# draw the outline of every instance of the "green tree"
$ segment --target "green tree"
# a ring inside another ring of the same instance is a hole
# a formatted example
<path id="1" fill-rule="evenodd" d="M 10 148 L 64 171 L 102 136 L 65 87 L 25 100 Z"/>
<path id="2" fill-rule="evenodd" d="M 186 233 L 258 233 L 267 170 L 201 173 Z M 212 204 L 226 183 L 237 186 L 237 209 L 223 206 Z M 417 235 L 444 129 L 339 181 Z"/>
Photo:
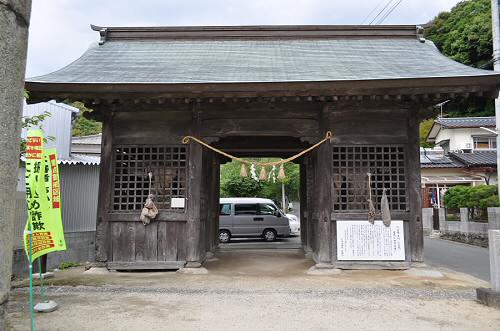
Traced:
<path id="1" fill-rule="evenodd" d="M 460 2 L 448 12 L 441 13 L 426 25 L 425 37 L 433 42 L 443 54 L 460 63 L 482 69 L 492 69 L 492 53 L 493 43 L 492 38 L 491 5 L 490 0 L 466 0 Z M 451 117 L 495 116 L 494 101 L 488 98 L 472 96 L 467 98 L 458 98 L 447 104 L 444 109 L 446 114 Z M 420 142 L 422 147 L 432 147 L 429 143 L 425 142 L 425 137 L 433 122 L 427 119 L 420 124 Z"/>
<path id="2" fill-rule="evenodd" d="M 432 20 L 425 32 L 426 38 L 432 40 L 443 53 L 454 60 L 464 64 L 476 67 L 491 67 L 492 53 L 492 41 L 491 0 L 475 0 L 473 1 L 461 1 L 449 12 L 440 13 L 437 17 Z"/>
<path id="3" fill-rule="evenodd" d="M 250 176 L 241 178 L 240 174 L 241 164 L 238 162 L 230 162 L 221 166 L 221 187 L 220 191 L 221 197 L 259 197 L 268 198 L 277 201 L 281 201 L 281 181 L 257 181 L 251 178 L 250 173 L 250 169 L 246 168 Z M 286 194 L 290 200 L 298 200 L 300 180 L 299 166 L 292 163 L 288 163 L 284 165 L 286 177 L 284 181 Z M 250 159 L 254 161 L 266 162 L 279 160 L 274 158 L 263 158 L 259 159 Z M 260 167 L 258 169 L 256 175 L 259 176 Z M 276 176 L 279 168 L 276 166 Z M 266 170 L 270 171 L 269 166 Z"/>
<path id="4" fill-rule="evenodd" d="M 420 123 L 419 131 L 420 135 L 420 146 L 422 147 L 429 148 L 435 146 L 431 143 L 426 142 L 426 138 L 434 122 L 434 118 L 430 118 L 425 120 Z"/>
<path id="5" fill-rule="evenodd" d="M 232 161 L 234 162 L 227 163 L 221 166 L 220 193 L 221 197 L 258 197 L 262 189 L 262 182 L 256 181 L 250 177 L 240 177 L 240 171 L 241 163 Z"/>
<path id="6" fill-rule="evenodd" d="M 497 190 L 497 185 L 480 185 L 478 186 L 456 186 L 449 189 L 446 193 L 444 199 L 446 207 L 455 209 L 462 208 L 469 208 L 470 218 L 473 219 L 477 214 L 479 215 L 483 214 L 488 207 L 493 207 L 500 206 Z"/>
<path id="7" fill-rule="evenodd" d="M 102 132 L 102 123 L 86 118 L 84 114 L 91 112 L 91 110 L 85 107 L 85 105 L 81 102 L 74 102 L 72 103 L 68 103 L 72 106 L 78 108 L 80 112 L 73 126 L 72 135 L 75 136 L 83 136 L 97 134 Z"/>
<path id="8" fill-rule="evenodd" d="M 443 54 L 458 62 L 474 67 L 486 69 L 492 69 L 492 50 L 493 46 L 492 37 L 491 8 L 490 0 L 478 0 L 468 1 L 460 1 L 450 12 L 445 12 L 441 13 L 431 21 L 425 31 L 425 37 L 433 42 Z M 472 96 L 472 97 L 454 100 L 446 105 L 445 109 L 447 114 L 452 117 L 494 116 L 494 101 L 483 97 Z"/>

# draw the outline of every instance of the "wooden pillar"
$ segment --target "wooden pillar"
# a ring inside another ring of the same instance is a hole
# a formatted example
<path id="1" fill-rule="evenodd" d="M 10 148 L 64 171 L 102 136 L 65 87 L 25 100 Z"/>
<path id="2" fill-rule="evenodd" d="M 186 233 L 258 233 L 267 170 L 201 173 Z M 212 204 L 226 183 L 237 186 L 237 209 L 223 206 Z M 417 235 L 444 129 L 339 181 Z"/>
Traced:
<path id="1" fill-rule="evenodd" d="M 306 252 L 312 252 L 315 246 L 314 241 L 314 226 L 313 215 L 315 210 L 316 204 L 314 203 L 315 199 L 314 190 L 315 185 L 314 176 L 313 157 L 308 155 L 306 166 L 306 180 L 307 184 L 306 189 L 307 211 L 306 222 L 307 220 L 306 228 L 307 226 L 306 235 Z"/>
<path id="2" fill-rule="evenodd" d="M 319 147 L 317 154 L 316 175 L 317 195 L 318 235 L 317 258 L 319 263 L 331 263 L 331 224 L 332 202 L 331 196 L 332 176 L 332 155 L 330 142 L 326 142 Z"/>
<path id="3" fill-rule="evenodd" d="M 423 262 L 423 228 L 422 217 L 421 194 L 420 150 L 419 131 L 419 119 L 418 108 L 409 108 L 407 125 L 408 135 L 408 145 L 406 149 L 408 188 L 408 204 L 410 211 L 410 219 L 409 226 L 411 257 L 411 262 Z"/>
<path id="4" fill-rule="evenodd" d="M 202 191 L 204 182 L 203 177 L 203 170 L 204 166 L 203 159 L 203 147 L 197 143 L 191 142 L 189 146 L 188 161 L 188 178 L 187 209 L 187 222 L 186 226 L 187 232 L 186 263 L 186 267 L 200 267 L 202 260 L 201 251 L 205 252 L 205 247 L 201 245 L 201 207 Z M 192 112 L 193 117 L 192 124 L 192 130 L 191 134 L 196 136 L 200 132 L 201 112 L 197 110 L 196 105 Z"/>
<path id="5" fill-rule="evenodd" d="M 326 141 L 317 149 L 316 172 L 317 203 L 318 223 L 318 237 L 317 262 L 331 264 L 331 246 L 332 242 L 331 229 L 332 197 L 332 174 L 333 168 L 332 149 L 330 141 Z M 329 129 L 328 125 L 330 123 L 328 106 L 325 106 L 321 113 L 320 120 L 321 132 L 323 136 Z"/>
<path id="6" fill-rule="evenodd" d="M 300 168 L 300 189 L 299 193 L 300 197 L 300 215 L 299 213 L 300 221 L 300 228 L 301 244 L 305 251 L 306 250 L 307 244 L 307 212 L 308 208 L 307 201 L 307 179 L 305 159 L 303 159 L 299 166 Z"/>
<path id="7" fill-rule="evenodd" d="M 219 214 L 220 188 L 220 160 L 218 156 L 214 154 L 212 160 L 213 182 L 213 191 L 212 202 L 214 206 L 214 218 L 212 226 L 211 251 L 214 252 L 218 245 L 219 218 Z"/>
<path id="8" fill-rule="evenodd" d="M 102 110 L 103 118 L 103 122 L 101 148 L 98 199 L 96 227 L 95 256 L 96 262 L 106 262 L 112 259 L 111 255 L 111 246 L 110 229 L 109 216 L 111 200 L 113 147 L 112 128 L 113 114 Z"/>

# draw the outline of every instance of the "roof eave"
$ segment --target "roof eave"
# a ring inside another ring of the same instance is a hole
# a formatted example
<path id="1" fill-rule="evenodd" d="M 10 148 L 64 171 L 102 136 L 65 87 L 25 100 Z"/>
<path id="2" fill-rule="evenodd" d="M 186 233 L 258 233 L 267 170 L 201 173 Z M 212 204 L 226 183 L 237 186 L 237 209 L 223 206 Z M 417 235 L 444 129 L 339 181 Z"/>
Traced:
<path id="1" fill-rule="evenodd" d="M 58 82 L 54 83 L 27 80 L 25 86 L 30 93 L 30 102 L 37 102 L 44 101 L 54 98 L 58 99 L 73 98 L 105 98 L 106 95 L 123 96 L 134 98 L 141 96 L 153 97 L 157 96 L 176 97 L 202 97 L 209 96 L 213 97 L 229 95 L 233 97 L 315 95 L 339 96 L 348 95 L 420 95 L 448 93 L 453 95 L 475 93 L 497 95 L 500 87 L 500 75 L 493 75 L 449 77 L 407 78 L 395 79 L 351 80 L 327 81 L 256 82 L 223 82 L 201 83 L 102 83 L 93 82 L 87 83 Z"/>

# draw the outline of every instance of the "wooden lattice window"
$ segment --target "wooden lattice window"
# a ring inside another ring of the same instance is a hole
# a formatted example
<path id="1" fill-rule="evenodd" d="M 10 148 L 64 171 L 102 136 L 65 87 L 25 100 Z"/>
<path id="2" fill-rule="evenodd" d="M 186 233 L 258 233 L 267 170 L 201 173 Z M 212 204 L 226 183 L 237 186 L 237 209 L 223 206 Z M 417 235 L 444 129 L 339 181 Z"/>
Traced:
<path id="1" fill-rule="evenodd" d="M 158 209 L 180 209 L 171 207 L 171 198 L 186 198 L 187 147 L 180 145 L 118 145 L 114 146 L 112 208 L 114 212 L 140 211 L 148 195 L 149 183 L 148 172 L 152 173 L 151 193 L 155 196 L 154 201 Z"/>
<path id="2" fill-rule="evenodd" d="M 405 152 L 403 146 L 393 145 L 351 145 L 347 146 L 333 146 L 333 153 L 334 210 L 364 211 L 368 210 L 368 178 L 367 173 L 371 173 L 371 184 L 372 200 L 376 208 L 380 211 L 380 201 L 385 187 L 391 210 L 406 211 L 407 198 L 405 170 Z"/>

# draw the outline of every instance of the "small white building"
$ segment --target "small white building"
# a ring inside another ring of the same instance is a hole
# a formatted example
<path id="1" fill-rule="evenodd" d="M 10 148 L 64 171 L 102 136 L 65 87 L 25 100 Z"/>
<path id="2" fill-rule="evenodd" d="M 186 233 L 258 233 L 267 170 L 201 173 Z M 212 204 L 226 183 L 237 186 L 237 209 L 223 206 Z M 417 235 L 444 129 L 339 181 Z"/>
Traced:
<path id="1" fill-rule="evenodd" d="M 435 143 L 436 147 L 432 148 L 421 148 L 420 152 L 422 192 L 423 207 L 442 206 L 442 199 L 446 190 L 450 187 L 458 185 L 470 185 L 493 184 L 497 183 L 496 142 L 496 136 L 482 128 L 494 129 L 496 124 L 495 117 L 470 117 L 466 118 L 438 118 L 434 123 L 426 139 L 429 142 Z"/>

